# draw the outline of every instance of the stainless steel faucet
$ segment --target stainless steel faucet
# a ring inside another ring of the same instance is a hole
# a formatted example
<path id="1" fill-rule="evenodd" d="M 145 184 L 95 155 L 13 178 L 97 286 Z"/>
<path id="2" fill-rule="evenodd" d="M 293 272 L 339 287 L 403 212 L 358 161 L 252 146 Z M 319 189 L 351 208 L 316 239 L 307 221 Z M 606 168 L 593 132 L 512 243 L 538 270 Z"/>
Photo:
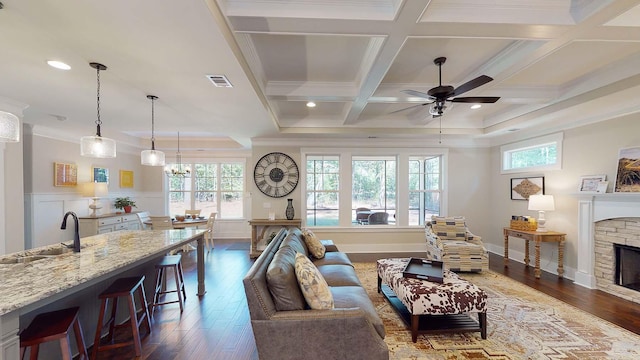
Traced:
<path id="1" fill-rule="evenodd" d="M 73 217 L 74 221 L 75 229 L 74 238 L 74 242 L 73 246 L 74 252 L 80 252 L 80 245 L 79 228 L 79 224 L 77 215 L 73 212 L 70 211 L 65 214 L 62 222 L 61 227 L 62 230 L 66 229 L 66 225 L 68 216 L 70 215 Z"/>

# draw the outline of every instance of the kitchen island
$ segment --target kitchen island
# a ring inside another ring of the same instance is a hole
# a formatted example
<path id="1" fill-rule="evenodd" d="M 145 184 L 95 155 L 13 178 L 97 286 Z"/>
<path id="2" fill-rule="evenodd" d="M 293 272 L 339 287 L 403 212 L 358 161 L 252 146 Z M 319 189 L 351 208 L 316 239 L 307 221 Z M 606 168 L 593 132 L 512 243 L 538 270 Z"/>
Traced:
<path id="1" fill-rule="evenodd" d="M 82 238 L 81 243 L 81 252 L 75 253 L 61 244 L 32 249 L 0 257 L 0 360 L 13 360 L 19 358 L 19 330 L 24 327 L 27 319 L 21 319 L 27 314 L 34 316 L 38 312 L 48 311 L 52 307 L 61 307 L 76 303 L 89 314 L 98 313 L 92 308 L 97 301 L 97 294 L 114 278 L 121 274 L 129 272 L 154 274 L 152 262 L 173 249 L 177 249 L 190 242 L 197 241 L 197 268 L 198 284 L 197 295 L 201 296 L 205 294 L 204 275 L 204 230 L 188 229 L 179 230 L 166 230 L 120 231 Z M 83 329 L 86 335 L 96 331 L 83 319 Z"/>

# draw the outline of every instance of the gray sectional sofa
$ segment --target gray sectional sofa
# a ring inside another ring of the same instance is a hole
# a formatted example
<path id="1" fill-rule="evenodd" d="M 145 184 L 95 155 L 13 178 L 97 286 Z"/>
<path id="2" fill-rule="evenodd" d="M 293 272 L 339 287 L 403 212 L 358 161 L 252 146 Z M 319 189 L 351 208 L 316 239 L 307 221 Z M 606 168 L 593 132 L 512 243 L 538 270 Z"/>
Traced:
<path id="1" fill-rule="evenodd" d="M 311 259 L 329 285 L 335 304 L 332 310 L 311 310 L 307 305 L 297 282 L 294 268 L 296 251 L 309 256 L 308 250 L 299 229 L 282 229 L 257 259 L 243 280 L 255 339 L 260 360 L 313 359 L 324 360 L 337 359 L 364 360 L 389 359 L 388 347 L 384 341 L 385 332 L 384 326 L 365 290 L 362 286 L 347 255 L 339 251 L 331 241 L 322 240 L 327 250 L 323 259 Z"/>

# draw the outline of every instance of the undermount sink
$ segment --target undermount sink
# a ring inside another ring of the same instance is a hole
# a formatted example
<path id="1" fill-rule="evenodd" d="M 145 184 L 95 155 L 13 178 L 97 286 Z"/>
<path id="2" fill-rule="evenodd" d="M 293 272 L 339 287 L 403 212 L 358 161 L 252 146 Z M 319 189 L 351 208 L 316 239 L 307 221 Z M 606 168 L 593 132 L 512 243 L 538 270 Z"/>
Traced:
<path id="1" fill-rule="evenodd" d="M 41 255 L 34 255 L 32 256 L 27 256 L 13 257 L 2 259 L 0 259 L 0 264 L 9 264 L 28 263 L 47 258 L 47 256 Z"/>

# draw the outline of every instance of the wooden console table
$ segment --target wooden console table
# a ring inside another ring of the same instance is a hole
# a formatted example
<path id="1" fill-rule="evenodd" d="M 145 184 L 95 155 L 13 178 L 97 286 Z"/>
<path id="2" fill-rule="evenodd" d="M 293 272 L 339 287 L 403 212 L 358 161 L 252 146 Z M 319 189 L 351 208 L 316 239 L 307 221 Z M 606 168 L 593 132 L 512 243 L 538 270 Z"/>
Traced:
<path id="1" fill-rule="evenodd" d="M 252 231 L 250 252 L 249 254 L 250 258 L 255 258 L 259 256 L 262 252 L 262 250 L 258 250 L 257 247 L 258 242 L 264 238 L 267 231 L 270 227 L 277 233 L 278 229 L 284 227 L 288 228 L 291 227 L 301 227 L 301 219 L 285 220 L 287 219 L 277 219 L 273 220 L 265 219 L 253 219 L 248 222 L 251 226 Z"/>
<path id="2" fill-rule="evenodd" d="M 535 241 L 535 268 L 534 273 L 536 278 L 540 278 L 541 273 L 540 266 L 540 242 L 558 242 L 558 266 L 557 271 L 559 277 L 563 277 L 564 270 L 563 267 L 563 255 L 565 238 L 566 234 L 553 231 L 542 232 L 519 230 L 508 228 L 504 228 L 504 266 L 508 267 L 509 258 L 508 255 L 508 241 L 510 236 L 520 238 L 525 240 L 525 265 L 529 266 L 530 261 L 529 256 L 529 241 Z"/>

